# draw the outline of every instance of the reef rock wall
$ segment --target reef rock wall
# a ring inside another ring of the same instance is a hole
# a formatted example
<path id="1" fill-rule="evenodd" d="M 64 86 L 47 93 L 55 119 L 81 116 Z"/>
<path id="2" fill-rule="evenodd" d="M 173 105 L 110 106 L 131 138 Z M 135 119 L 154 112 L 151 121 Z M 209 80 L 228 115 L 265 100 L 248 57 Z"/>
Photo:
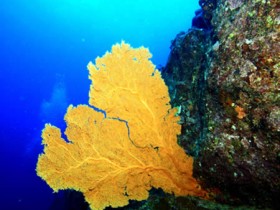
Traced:
<path id="1" fill-rule="evenodd" d="M 279 207 L 280 189 L 280 46 L 280 2 L 276 0 L 219 0 L 215 1 L 199 0 L 201 10 L 196 12 L 196 16 L 193 20 L 193 27 L 186 33 L 180 33 L 172 43 L 169 60 L 163 71 L 163 75 L 169 87 L 173 105 L 180 107 L 181 112 L 182 134 L 179 139 L 179 143 L 185 148 L 187 152 L 195 157 L 195 174 L 204 182 L 205 186 L 215 188 L 221 192 L 216 196 L 217 201 L 235 204 L 256 204 L 271 207 Z"/>

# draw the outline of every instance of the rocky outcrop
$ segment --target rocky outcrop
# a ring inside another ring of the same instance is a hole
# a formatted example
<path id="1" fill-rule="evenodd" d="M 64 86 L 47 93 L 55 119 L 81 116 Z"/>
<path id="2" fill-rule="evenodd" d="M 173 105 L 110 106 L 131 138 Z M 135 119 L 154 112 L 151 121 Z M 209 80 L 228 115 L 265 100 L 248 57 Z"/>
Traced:
<path id="1" fill-rule="evenodd" d="M 206 1 L 200 0 L 202 10 L 198 11 L 192 27 L 187 33 L 179 33 L 172 44 L 169 60 L 163 71 L 163 75 L 169 87 L 173 105 L 180 107 L 183 130 L 178 142 L 192 155 L 195 156 L 195 173 L 207 187 L 213 188 L 217 191 L 215 199 L 220 202 L 235 204 L 245 204 L 259 205 L 272 208 L 279 208 L 280 186 L 280 51 L 280 2 L 275 0 L 250 0 L 245 2 L 240 0 L 230 0 Z"/>

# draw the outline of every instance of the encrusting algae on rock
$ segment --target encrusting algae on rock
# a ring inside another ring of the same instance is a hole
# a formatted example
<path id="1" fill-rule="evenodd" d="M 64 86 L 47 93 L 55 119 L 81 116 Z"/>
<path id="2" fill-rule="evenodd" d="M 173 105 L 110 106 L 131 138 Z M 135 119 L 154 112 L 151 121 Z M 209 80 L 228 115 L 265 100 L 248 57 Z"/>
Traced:
<path id="1" fill-rule="evenodd" d="M 97 58 L 95 64 L 89 63 L 88 67 L 92 83 L 89 94 L 90 98 L 89 104 L 105 111 L 106 115 L 87 105 L 69 106 L 65 118 L 67 125 L 65 133 L 69 142 L 67 142 L 62 138 L 60 129 L 47 123 L 42 134 L 44 149 L 44 153 L 39 156 L 36 170 L 38 175 L 55 191 L 66 189 L 72 189 L 82 192 L 86 200 L 92 209 L 103 209 L 108 206 L 119 207 L 127 205 L 130 200 L 144 200 L 148 198 L 150 188 L 162 188 L 165 192 L 172 193 L 178 196 L 183 195 L 191 195 L 207 198 L 207 193 L 199 185 L 196 179 L 192 177 L 193 169 L 193 158 L 186 155 L 184 151 L 177 143 L 177 137 L 180 133 L 181 127 L 178 123 L 179 118 L 176 114 L 176 109 L 171 107 L 167 88 L 159 72 L 149 59 L 151 55 L 147 49 L 142 47 L 137 49 L 131 48 L 129 44 L 123 43 L 112 46 L 112 52 L 107 52 L 102 58 Z"/>

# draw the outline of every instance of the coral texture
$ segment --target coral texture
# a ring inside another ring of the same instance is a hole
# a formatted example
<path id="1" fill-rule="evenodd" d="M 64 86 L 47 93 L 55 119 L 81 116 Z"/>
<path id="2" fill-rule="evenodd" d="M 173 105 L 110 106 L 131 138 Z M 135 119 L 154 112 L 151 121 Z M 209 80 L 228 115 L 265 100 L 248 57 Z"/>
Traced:
<path id="1" fill-rule="evenodd" d="M 69 142 L 67 142 L 62 138 L 60 129 L 47 123 L 42 135 L 45 152 L 39 156 L 36 172 L 55 192 L 62 189 L 74 189 L 82 192 L 92 209 L 103 209 L 108 206 L 118 207 L 127 205 L 129 200 L 143 200 L 148 198 L 148 192 L 152 187 L 161 188 L 166 192 L 181 195 L 207 196 L 205 192 L 199 185 L 196 179 L 192 177 L 193 165 L 193 159 L 185 154 L 184 150 L 177 144 L 177 136 L 180 132 L 181 126 L 177 123 L 179 119 L 176 115 L 177 110 L 171 107 L 167 88 L 159 72 L 149 60 L 151 55 L 147 49 L 143 48 L 134 49 L 122 42 L 113 46 L 111 53 L 107 52 L 102 58 L 97 58 L 95 64 L 89 63 L 88 67 L 92 81 L 89 104 L 104 110 L 106 114 L 87 105 L 69 106 L 65 118 L 67 125 L 65 133 Z"/>
<path id="2" fill-rule="evenodd" d="M 172 103 L 176 106 L 181 106 L 182 126 L 182 134 L 179 138 L 180 144 L 194 156 L 194 174 L 200 177 L 204 184 L 222 190 L 217 199 L 223 203 L 238 205 L 242 204 L 259 205 L 263 209 L 267 208 L 280 209 L 280 96 L 280 2 L 276 0 L 251 0 L 247 1 L 235 0 L 199 0 L 203 13 L 211 17 L 211 26 L 200 28 L 196 26 L 184 34 L 180 33 L 173 42 L 169 59 L 162 75 L 169 86 Z"/>

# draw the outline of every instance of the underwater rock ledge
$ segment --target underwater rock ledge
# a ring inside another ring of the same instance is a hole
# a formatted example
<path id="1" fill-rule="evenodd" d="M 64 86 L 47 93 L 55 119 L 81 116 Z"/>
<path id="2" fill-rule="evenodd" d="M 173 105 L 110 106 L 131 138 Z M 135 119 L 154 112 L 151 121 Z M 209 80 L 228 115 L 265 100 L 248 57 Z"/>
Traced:
<path id="1" fill-rule="evenodd" d="M 182 128 L 182 134 L 179 139 L 179 143 L 185 148 L 187 152 L 195 157 L 195 174 L 204 182 L 205 186 L 216 189 L 221 192 L 215 196 L 216 201 L 233 205 L 252 205 L 263 208 L 280 209 L 280 89 L 280 2 L 275 0 L 251 0 L 247 1 L 235 0 L 205 1 L 199 0 L 203 11 L 196 13 L 201 16 L 205 15 L 206 20 L 200 17 L 193 21 L 194 27 L 186 33 L 180 33 L 172 43 L 169 60 L 163 71 L 163 76 L 169 87 L 173 105 L 181 106 Z M 210 27 L 205 27 L 205 23 L 211 23 Z M 196 22 L 202 20 L 203 24 Z"/>

